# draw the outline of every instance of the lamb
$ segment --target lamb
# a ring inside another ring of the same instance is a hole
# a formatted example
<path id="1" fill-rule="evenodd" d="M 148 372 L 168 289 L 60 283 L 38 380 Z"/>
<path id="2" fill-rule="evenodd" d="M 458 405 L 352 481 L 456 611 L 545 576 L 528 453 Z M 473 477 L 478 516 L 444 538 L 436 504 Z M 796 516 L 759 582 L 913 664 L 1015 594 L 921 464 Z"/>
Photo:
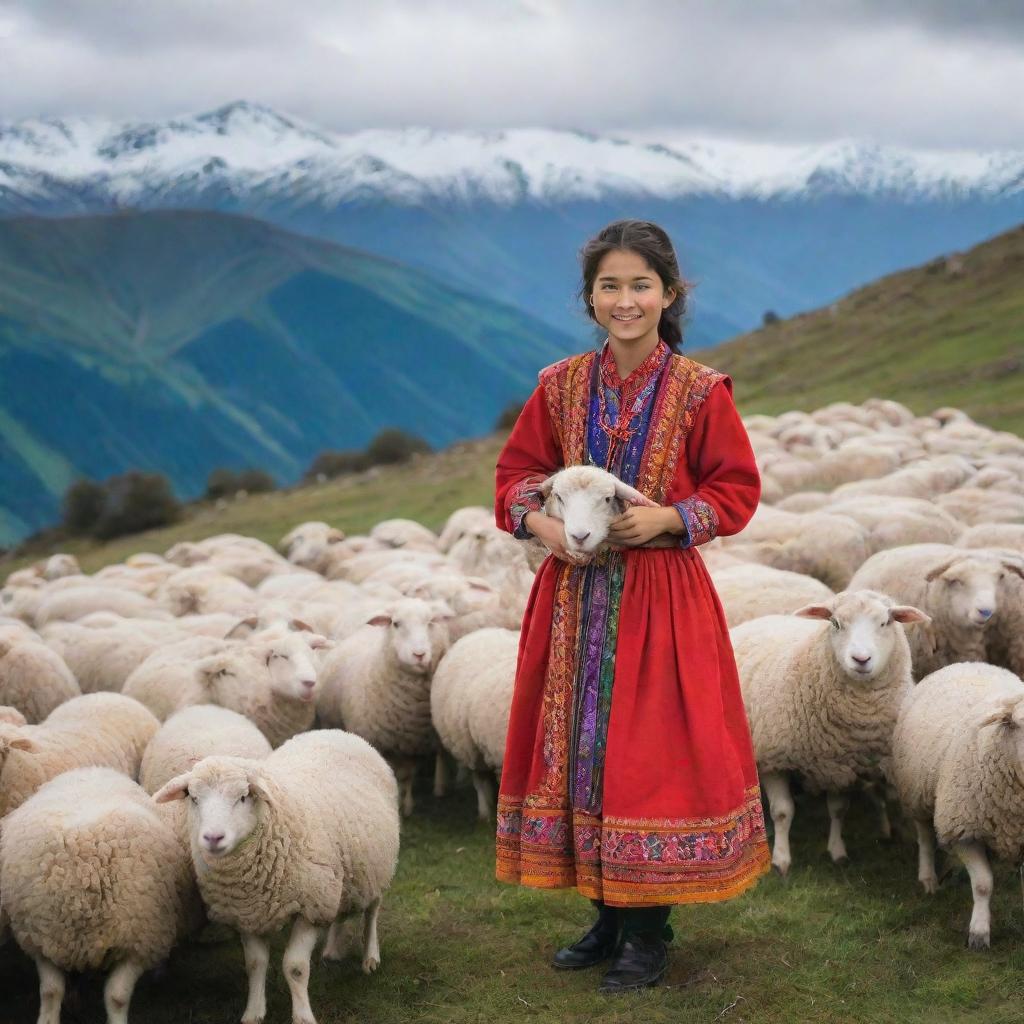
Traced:
<path id="1" fill-rule="evenodd" d="M 413 548 L 432 551 L 438 551 L 438 537 L 430 530 L 414 520 L 395 518 L 379 522 L 369 531 L 370 538 L 390 548 Z"/>
<path id="2" fill-rule="evenodd" d="M 157 649 L 129 674 L 122 688 L 122 693 L 142 703 L 162 722 L 176 711 L 191 705 L 211 702 L 208 688 L 197 672 L 197 664 L 206 657 L 235 647 L 235 642 L 206 636 L 197 636 L 180 640 Z"/>
<path id="3" fill-rule="evenodd" d="M 165 809 L 157 808 L 137 783 L 109 768 L 93 767 L 66 772 L 44 786 L 4 820 L 0 852 L 0 885 L 5 913 L 18 944 L 35 961 L 40 979 L 40 1024 L 59 1024 L 65 971 L 110 970 L 103 992 L 108 1024 L 127 1024 L 130 1000 L 140 974 L 165 959 L 176 942 L 198 921 L 199 906 L 188 852 L 171 827 Z"/>
<path id="4" fill-rule="evenodd" d="M 137 777 L 144 750 L 159 728 L 159 722 L 147 709 L 136 701 L 118 694 L 100 693 L 76 697 L 54 710 L 42 724 L 21 726 L 0 722 L 0 819 L 19 806 L 48 780 L 74 768 L 92 766 L 109 767 L 133 779 Z"/>
<path id="5" fill-rule="evenodd" d="M 902 624 L 928 622 L 928 615 L 916 608 L 898 604 L 884 595 L 866 590 L 851 590 L 836 595 L 831 601 L 804 607 L 791 616 L 770 615 L 747 622 L 730 631 L 756 758 L 775 828 L 772 862 L 784 876 L 792 863 L 789 837 L 794 811 L 788 775 L 799 772 L 810 791 L 826 791 L 830 822 L 828 849 L 834 862 L 844 861 L 847 856 L 841 828 L 847 805 L 846 791 L 861 779 L 872 783 L 884 777 L 891 748 L 891 738 L 899 707 L 912 686 L 910 650 Z"/>
<path id="6" fill-rule="evenodd" d="M 329 547 L 345 540 L 344 532 L 321 521 L 310 521 L 301 524 L 290 531 L 279 541 L 279 548 L 289 562 L 319 573 L 325 568 L 329 560 Z"/>
<path id="7" fill-rule="evenodd" d="M 932 622 L 912 635 L 911 646 L 915 676 L 920 678 L 957 661 L 985 661 L 986 631 L 999 614 L 1000 594 L 1008 573 L 1024 578 L 1024 567 L 1014 556 L 996 551 L 977 550 L 967 551 L 945 545 L 922 544 L 890 549 L 874 555 L 863 564 L 851 582 L 851 588 L 879 589 L 901 603 L 912 604 L 924 610 Z"/>
<path id="8" fill-rule="evenodd" d="M 293 1021 L 315 1024 L 308 994 L 310 958 L 321 927 L 331 926 L 323 956 L 339 960 L 343 952 L 340 937 L 346 918 L 361 914 L 363 925 L 362 969 L 369 974 L 380 964 L 377 924 L 382 899 L 395 873 L 399 847 L 399 823 L 396 780 L 383 758 L 361 738 L 336 730 L 322 730 L 291 739 L 263 761 L 219 756 L 209 757 L 165 785 L 153 798 L 157 803 L 189 797 L 189 826 L 193 861 L 210 918 L 240 930 L 250 989 L 243 1021 L 262 1021 L 266 1012 L 265 989 L 269 952 L 266 936 L 294 921 L 283 959 L 284 973 L 291 992 Z"/>
<path id="9" fill-rule="evenodd" d="M 753 563 L 711 569 L 712 579 L 725 613 L 729 628 L 750 620 L 774 613 L 790 614 L 809 604 L 822 604 L 834 597 L 833 591 L 815 578 Z"/>
<path id="10" fill-rule="evenodd" d="M 454 613 L 448 624 L 450 640 L 453 644 L 474 631 L 490 627 L 513 626 L 518 629 L 522 619 L 522 609 L 518 607 L 508 607 L 503 600 L 503 594 L 486 580 L 476 577 L 453 574 L 439 574 L 403 588 L 404 595 L 430 601 L 440 601 L 448 605 Z"/>
<path id="11" fill-rule="evenodd" d="M 439 536 L 437 544 L 438 550 L 444 553 L 448 553 L 454 544 L 464 536 L 467 532 L 480 526 L 493 525 L 494 521 L 494 511 L 483 506 L 466 506 L 455 510 L 450 514 L 443 527 Z"/>
<path id="12" fill-rule="evenodd" d="M 430 700 L 432 721 L 442 744 L 459 763 L 471 771 L 477 796 L 479 820 L 488 821 L 495 815 L 494 775 L 502 766 L 516 670 L 520 635 L 519 631 L 497 628 L 478 629 L 454 643 L 438 664 L 431 686 Z"/>
<path id="13" fill-rule="evenodd" d="M 1002 548 L 1024 554 L 1024 524 L 998 523 L 994 524 L 986 523 L 965 529 L 955 542 L 956 546 L 964 548 Z"/>
<path id="14" fill-rule="evenodd" d="M 393 759 L 403 795 L 403 814 L 411 815 L 414 805 L 412 790 L 417 758 L 438 751 L 430 713 L 430 685 L 433 672 L 450 644 L 446 621 L 453 616 L 450 607 L 404 597 L 372 616 L 365 627 L 339 643 L 323 662 L 322 689 L 317 708 L 320 721 L 327 726 L 341 726 L 369 741 L 384 754 Z M 435 789 L 441 786 L 440 778 L 435 776 Z"/>
<path id="15" fill-rule="evenodd" d="M 259 760 L 271 755 L 272 746 L 253 722 L 236 712 L 214 705 L 198 705 L 183 709 L 168 718 L 148 745 L 142 759 L 139 778 L 140 784 L 147 793 L 154 794 L 173 778 L 188 771 L 203 758 L 214 754 L 235 756 Z"/>
<path id="16" fill-rule="evenodd" d="M 850 497 L 831 502 L 829 512 L 848 516 L 856 520 L 869 531 L 870 554 L 889 548 L 920 543 L 953 544 L 963 528 L 959 521 L 933 503 L 923 499 L 864 495 L 859 497 Z"/>
<path id="17" fill-rule="evenodd" d="M 50 649 L 39 637 L 17 636 L 9 629 L 0 638 L 0 704 L 15 706 L 32 724 L 40 723 L 59 705 L 82 693 L 73 674 L 59 654 Z"/>
<path id="18" fill-rule="evenodd" d="M 210 567 L 199 566 L 180 570 L 164 582 L 157 591 L 156 600 L 175 616 L 221 612 L 243 615 L 253 610 L 256 603 L 256 594 L 251 588 L 234 577 Z"/>
<path id="19" fill-rule="evenodd" d="M 48 593 L 43 596 L 35 616 L 35 625 L 40 626 L 55 620 L 76 620 L 94 611 L 103 610 L 113 611 L 124 617 L 159 618 L 170 618 L 169 614 L 155 601 L 135 592 L 110 586 L 82 585 Z"/>
<path id="20" fill-rule="evenodd" d="M 1018 864 L 1024 852 L 1024 683 L 1014 673 L 982 663 L 966 662 L 944 667 L 921 680 L 902 709 L 894 734 L 893 780 L 904 811 L 914 820 L 918 841 L 918 879 L 927 893 L 934 893 L 938 886 L 934 860 L 934 839 L 957 854 L 968 870 L 974 895 L 967 945 L 974 950 L 990 947 L 990 903 L 993 881 L 987 854 Z"/>

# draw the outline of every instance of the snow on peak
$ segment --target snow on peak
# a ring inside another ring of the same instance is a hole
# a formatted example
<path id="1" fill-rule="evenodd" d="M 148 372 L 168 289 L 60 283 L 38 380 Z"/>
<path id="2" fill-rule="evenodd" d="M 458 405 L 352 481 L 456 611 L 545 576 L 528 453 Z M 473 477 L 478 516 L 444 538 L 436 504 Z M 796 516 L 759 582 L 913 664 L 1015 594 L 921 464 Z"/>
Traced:
<path id="1" fill-rule="evenodd" d="M 23 195 L 44 193 L 48 182 L 107 195 L 121 203 L 145 202 L 145 197 L 216 185 L 240 196 L 256 192 L 330 205 L 367 195 L 412 203 L 433 198 L 514 202 L 527 198 L 551 201 L 598 198 L 611 193 L 642 194 L 668 198 L 704 193 L 740 197 L 800 196 L 827 193 L 898 195 L 913 198 L 972 194 L 998 196 L 1024 189 L 1024 151 L 956 151 L 914 150 L 855 140 L 800 146 L 695 138 L 647 142 L 583 132 L 531 128 L 500 131 L 445 131 L 419 127 L 337 133 L 318 128 L 257 103 L 240 100 L 203 113 L 154 122 L 121 123 L 97 118 L 33 119 L 0 125 L 0 196 L 5 182 Z"/>

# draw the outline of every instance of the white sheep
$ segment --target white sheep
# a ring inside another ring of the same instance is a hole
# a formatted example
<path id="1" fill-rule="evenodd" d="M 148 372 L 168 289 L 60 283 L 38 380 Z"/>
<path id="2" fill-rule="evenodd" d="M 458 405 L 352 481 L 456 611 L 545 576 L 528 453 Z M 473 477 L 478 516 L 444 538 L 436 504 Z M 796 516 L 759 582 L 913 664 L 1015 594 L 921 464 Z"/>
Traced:
<path id="1" fill-rule="evenodd" d="M 379 522 L 369 531 L 370 538 L 390 548 L 412 548 L 434 551 L 438 550 L 438 536 L 426 527 L 416 521 L 408 519 L 393 518 Z"/>
<path id="2" fill-rule="evenodd" d="M 430 702 L 433 724 L 443 745 L 459 763 L 471 771 L 476 792 L 480 820 L 488 820 L 494 816 L 494 772 L 501 772 L 515 678 L 520 635 L 519 631 L 484 627 L 455 642 L 440 661 L 431 683 Z"/>
<path id="3" fill-rule="evenodd" d="M 161 584 L 155 596 L 160 605 L 175 616 L 221 612 L 244 615 L 254 610 L 257 600 L 255 592 L 248 586 L 236 578 L 212 567 L 197 566 L 180 570 Z"/>
<path id="4" fill-rule="evenodd" d="M 199 906 L 188 852 L 174 831 L 166 809 L 157 808 L 141 788 L 129 778 L 109 768 L 95 767 L 71 770 L 50 781 L 4 819 L 0 848 L 0 880 L 4 909 L 17 942 L 36 963 L 40 981 L 40 1024 L 59 1024 L 67 971 L 109 970 L 103 993 L 108 1024 L 127 1024 L 131 996 L 140 975 L 166 958 L 175 942 L 199 921 Z"/>
<path id="5" fill-rule="evenodd" d="M 171 617 L 157 602 L 138 593 L 110 585 L 80 585 L 54 591 L 51 585 L 41 599 L 35 617 L 35 625 L 40 626 L 55 620 L 73 621 L 95 611 L 104 610 L 115 612 L 123 617 L 166 618 Z M 68 577 L 58 583 L 75 579 L 75 577 Z"/>
<path id="6" fill-rule="evenodd" d="M 772 568 L 755 563 L 743 563 L 738 565 L 711 568 L 712 579 L 730 627 L 770 614 L 790 614 L 809 604 L 822 604 L 834 597 L 833 591 L 814 577 Z"/>
<path id="7" fill-rule="evenodd" d="M 894 733 L 893 780 L 903 808 L 915 824 L 918 840 L 918 878 L 926 892 L 934 893 L 938 886 L 934 857 L 935 837 L 945 847 L 953 850 L 969 870 L 974 902 L 967 941 L 973 950 L 990 947 L 990 901 L 994 882 L 987 853 L 1018 865 L 1024 851 L 1024 683 L 1011 672 L 982 663 L 963 662 L 948 666 L 921 679 L 903 708 Z"/>
<path id="8" fill-rule="evenodd" d="M 775 828 L 772 862 L 784 876 L 792 863 L 789 835 L 795 808 L 790 791 L 789 774 L 798 773 L 812 792 L 826 792 L 830 821 L 828 849 L 834 862 L 847 859 L 841 824 L 847 807 L 846 791 L 859 781 L 877 782 L 883 777 L 891 750 L 891 736 L 900 704 L 912 686 L 910 651 L 902 624 L 928 622 L 928 616 L 914 607 L 898 605 L 882 594 L 862 590 L 839 593 L 830 601 L 802 608 L 791 616 L 771 615 L 746 622 L 730 631 L 758 767 Z"/>
<path id="9" fill-rule="evenodd" d="M 442 553 L 448 553 L 456 542 L 469 531 L 481 526 L 494 525 L 494 510 L 481 506 L 466 506 L 455 510 L 447 518 L 438 538 L 437 547 Z"/>
<path id="10" fill-rule="evenodd" d="M 262 1021 L 266 1012 L 265 989 L 269 952 L 266 936 L 294 922 L 283 960 L 284 974 L 291 992 L 293 1022 L 315 1024 L 308 994 L 311 955 L 321 927 L 331 926 L 324 956 L 339 959 L 343 952 L 339 939 L 346 918 L 360 914 L 363 924 L 362 968 L 368 974 L 380 964 L 377 924 L 381 902 L 396 870 L 399 847 L 399 823 L 395 777 L 381 756 L 360 738 L 337 730 L 323 730 L 294 738 L 262 761 L 218 756 L 205 758 L 187 773 L 168 782 L 153 798 L 158 802 L 188 798 L 192 858 L 210 918 L 240 931 L 250 988 L 243 1021 Z"/>
<path id="11" fill-rule="evenodd" d="M 453 616 L 449 607 L 412 598 L 402 598 L 371 616 L 366 626 L 344 640 L 325 658 L 322 668 L 322 689 L 317 708 L 320 721 L 329 726 L 340 726 L 364 738 L 394 762 L 403 797 L 403 812 L 408 816 L 413 810 L 413 783 L 417 757 L 437 753 L 437 743 L 431 719 L 430 688 L 432 675 L 450 643 L 446 622 Z M 440 778 L 435 775 L 435 789 L 441 788 Z"/>
<path id="12" fill-rule="evenodd" d="M 18 636 L 9 629 L 0 636 L 0 704 L 17 707 L 31 724 L 41 722 L 58 706 L 82 692 L 73 674 L 59 654 L 52 650 L 38 637 Z"/>
<path id="13" fill-rule="evenodd" d="M 996 551 L 960 549 L 946 545 L 921 544 L 889 549 L 873 556 L 862 565 L 851 582 L 851 588 L 874 589 L 887 594 L 900 603 L 911 604 L 924 610 L 931 618 L 931 623 L 914 632 L 910 638 L 915 677 L 920 678 L 957 661 L 986 661 L 986 633 L 1000 612 L 1001 591 L 1005 592 L 1007 575 L 1024 576 L 1024 568 L 1016 557 Z"/>
<path id="14" fill-rule="evenodd" d="M 243 757 L 258 760 L 269 756 L 273 747 L 256 725 L 241 714 L 216 705 L 198 705 L 181 710 L 168 718 L 147 746 L 140 765 L 139 783 L 147 793 L 154 794 L 174 777 L 185 773 L 205 757 L 215 754 Z"/>
<path id="15" fill-rule="evenodd" d="M 1001 523 L 995 524 L 986 523 L 968 528 L 955 541 L 956 546 L 966 548 L 1002 548 L 1024 554 L 1024 524 Z"/>
<path id="16" fill-rule="evenodd" d="M 39 725 L 19 725 L 0 722 L 0 818 L 19 806 L 42 785 L 63 772 L 80 767 L 109 767 L 133 779 L 137 778 L 144 750 L 159 728 L 159 722 L 147 709 L 136 701 L 118 694 L 99 693 L 77 697 L 58 707 Z"/>
<path id="17" fill-rule="evenodd" d="M 318 573 L 322 572 L 328 562 L 330 547 L 345 540 L 345 532 L 322 521 L 308 521 L 297 526 L 287 533 L 279 542 L 279 549 L 289 562 Z"/>

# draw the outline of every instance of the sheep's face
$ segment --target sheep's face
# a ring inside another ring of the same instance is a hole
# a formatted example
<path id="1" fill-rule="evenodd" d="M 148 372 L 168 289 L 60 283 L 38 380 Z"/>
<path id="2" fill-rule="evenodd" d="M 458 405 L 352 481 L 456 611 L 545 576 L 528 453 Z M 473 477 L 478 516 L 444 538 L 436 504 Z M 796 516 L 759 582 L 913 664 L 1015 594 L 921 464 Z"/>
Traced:
<path id="1" fill-rule="evenodd" d="M 1024 568 L 1016 561 L 969 555 L 956 558 L 934 569 L 927 576 L 931 592 L 937 594 L 938 600 L 946 609 L 949 621 L 954 625 L 970 628 L 983 628 L 998 612 L 998 594 L 1009 573 L 1024 577 Z"/>
<path id="2" fill-rule="evenodd" d="M 290 532 L 280 543 L 285 556 L 291 563 L 315 570 L 329 546 L 340 542 L 346 538 L 341 530 L 329 527 L 326 523 L 306 523 Z"/>
<path id="3" fill-rule="evenodd" d="M 458 616 L 496 608 L 500 601 L 500 596 L 487 581 L 477 578 L 441 577 L 431 580 L 410 584 L 408 595 L 429 601 L 434 600 L 444 601 Z"/>
<path id="4" fill-rule="evenodd" d="M 807 606 L 795 612 L 797 616 L 824 619 L 830 624 L 828 636 L 834 659 L 845 675 L 853 681 L 867 683 L 884 671 L 898 646 L 907 652 L 907 641 L 898 623 L 906 624 L 929 621 L 928 616 L 914 607 L 894 605 L 888 597 L 871 591 L 852 591 L 839 594 L 827 604 Z"/>
<path id="5" fill-rule="evenodd" d="M 318 676 L 314 651 L 327 646 L 329 642 L 317 634 L 305 633 L 279 637 L 262 645 L 261 652 L 271 679 L 271 689 L 280 696 L 308 703 L 315 701 L 318 690 Z"/>
<path id="6" fill-rule="evenodd" d="M 387 630 L 388 641 L 399 663 L 407 670 L 417 674 L 427 675 L 433 671 L 450 643 L 447 623 L 453 616 L 452 610 L 443 602 L 430 602 L 414 598 L 406 598 L 393 603 L 387 612 L 376 615 L 369 620 L 370 624 Z"/>
<path id="7" fill-rule="evenodd" d="M 257 827 L 261 817 L 260 804 L 266 800 L 266 793 L 260 781 L 257 763 L 240 758 L 211 757 L 200 761 L 191 771 L 173 779 L 155 794 L 153 800 L 158 803 L 184 799 L 188 804 L 190 842 L 195 857 L 210 864 L 231 854 Z"/>
<path id="8" fill-rule="evenodd" d="M 545 513 L 564 522 L 567 550 L 574 555 L 590 555 L 606 540 L 610 522 L 623 512 L 631 500 L 653 505 L 642 494 L 604 470 L 590 466 L 575 466 L 560 471 L 545 480 L 539 490 L 545 498 Z"/>
<path id="9" fill-rule="evenodd" d="M 24 717 L 19 724 L 16 718 L 18 712 L 13 708 L 5 706 L 0 709 L 0 773 L 2 771 L 10 752 L 15 750 L 30 754 L 35 752 L 37 748 L 30 735 L 24 728 Z"/>
<path id="10" fill-rule="evenodd" d="M 193 584 L 168 582 L 163 591 L 163 604 L 175 617 L 205 613 L 202 590 Z"/>

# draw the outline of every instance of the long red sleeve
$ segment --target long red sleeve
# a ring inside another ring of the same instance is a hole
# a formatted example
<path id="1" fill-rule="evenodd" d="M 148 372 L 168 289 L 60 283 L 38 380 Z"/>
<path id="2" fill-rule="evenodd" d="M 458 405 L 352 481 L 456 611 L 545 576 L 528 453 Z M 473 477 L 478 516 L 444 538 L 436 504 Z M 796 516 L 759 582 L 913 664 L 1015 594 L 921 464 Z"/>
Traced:
<path id="1" fill-rule="evenodd" d="M 521 521 L 528 511 L 540 511 L 543 501 L 536 488 L 546 478 L 564 465 L 561 449 L 551 425 L 543 387 L 538 385 L 525 404 L 498 458 L 496 473 L 495 519 L 498 527 L 520 538 L 531 537 Z"/>
<path id="2" fill-rule="evenodd" d="M 757 507 L 761 489 L 760 477 L 747 433 L 732 398 L 732 382 L 725 376 L 710 392 L 699 410 L 687 441 L 685 470 L 681 465 L 677 471 L 675 485 L 685 497 L 673 502 L 686 524 L 688 537 L 683 546 L 697 546 L 720 536 L 738 533 L 749 521 Z M 680 479 L 681 472 L 690 479 Z"/>

